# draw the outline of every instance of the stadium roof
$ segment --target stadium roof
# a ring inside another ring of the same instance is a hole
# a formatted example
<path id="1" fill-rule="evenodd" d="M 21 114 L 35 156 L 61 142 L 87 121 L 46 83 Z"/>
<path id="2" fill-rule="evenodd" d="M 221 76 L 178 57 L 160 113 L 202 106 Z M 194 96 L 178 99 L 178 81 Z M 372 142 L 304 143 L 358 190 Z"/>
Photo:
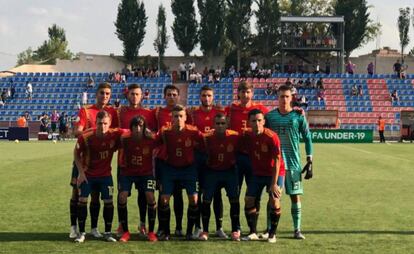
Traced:
<path id="1" fill-rule="evenodd" d="M 281 22 L 292 23 L 343 23 L 344 21 L 344 17 L 342 16 L 282 16 L 280 19 Z"/>

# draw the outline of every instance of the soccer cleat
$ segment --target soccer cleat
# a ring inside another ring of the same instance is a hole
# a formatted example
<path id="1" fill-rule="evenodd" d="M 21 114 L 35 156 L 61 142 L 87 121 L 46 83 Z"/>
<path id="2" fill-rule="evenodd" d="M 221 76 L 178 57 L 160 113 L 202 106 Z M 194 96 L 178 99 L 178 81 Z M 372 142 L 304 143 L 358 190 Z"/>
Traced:
<path id="1" fill-rule="evenodd" d="M 110 242 L 117 242 L 117 240 L 113 237 L 111 232 L 105 232 L 103 236 L 105 240 L 105 241 Z"/>
<path id="2" fill-rule="evenodd" d="M 77 243 L 82 243 L 84 242 L 86 237 L 86 233 L 85 232 L 81 232 L 83 233 L 80 233 L 76 239 L 74 241 Z"/>
<path id="3" fill-rule="evenodd" d="M 196 227 L 193 233 L 192 238 L 194 239 L 198 239 L 203 232 L 200 228 Z"/>
<path id="4" fill-rule="evenodd" d="M 117 229 L 117 237 L 121 237 L 123 235 L 124 231 L 123 232 L 122 224 L 119 224 L 119 225 Z"/>
<path id="5" fill-rule="evenodd" d="M 257 234 L 256 233 L 252 233 L 248 235 L 247 236 L 242 238 L 243 241 L 255 241 L 259 240 L 259 238 Z"/>
<path id="6" fill-rule="evenodd" d="M 264 240 L 268 240 L 269 238 L 269 232 L 267 231 L 263 232 L 265 233 L 259 234 L 259 237 Z"/>
<path id="7" fill-rule="evenodd" d="M 121 242 L 128 242 L 130 238 L 130 232 L 127 231 L 126 233 L 125 231 L 119 240 Z"/>
<path id="8" fill-rule="evenodd" d="M 176 229 L 175 232 L 175 236 L 179 237 L 183 237 L 184 235 L 182 230 L 178 229 Z"/>
<path id="9" fill-rule="evenodd" d="M 234 241 L 240 241 L 240 231 L 234 231 L 236 232 L 232 232 L 231 235 L 231 239 Z"/>
<path id="10" fill-rule="evenodd" d="M 93 237 L 98 238 L 102 238 L 102 234 L 99 232 L 97 228 L 92 228 L 91 231 L 91 233 L 90 233 Z"/>
<path id="11" fill-rule="evenodd" d="M 208 240 L 208 232 L 204 232 L 200 233 L 200 234 L 198 238 L 199 240 L 206 241 Z"/>
<path id="12" fill-rule="evenodd" d="M 187 234 L 185 237 L 186 240 L 190 241 L 195 240 L 199 238 L 194 239 L 193 235 L 191 234 Z"/>
<path id="13" fill-rule="evenodd" d="M 157 235 L 153 232 L 149 232 L 147 236 L 147 237 L 150 242 L 154 242 L 158 241 L 158 239 Z"/>
<path id="14" fill-rule="evenodd" d="M 215 234 L 217 234 L 215 235 L 222 239 L 228 239 L 228 235 L 224 232 L 222 228 L 218 229 L 220 230 L 217 230 Z"/>
<path id="15" fill-rule="evenodd" d="M 139 231 L 141 235 L 146 236 L 147 234 L 147 230 L 144 222 L 144 224 L 141 223 L 139 227 Z"/>
<path id="16" fill-rule="evenodd" d="M 77 227 L 78 226 L 73 225 L 75 226 L 71 226 L 70 231 L 69 238 L 74 239 L 78 237 L 79 233 Z"/>
<path id="17" fill-rule="evenodd" d="M 170 239 L 170 235 L 163 232 L 161 232 L 160 236 L 157 238 L 161 241 L 169 241 Z"/>
<path id="18" fill-rule="evenodd" d="M 269 234 L 267 241 L 270 243 L 276 243 L 276 235 L 275 234 L 271 234 L 270 236 Z"/>
<path id="19" fill-rule="evenodd" d="M 300 230 L 296 230 L 295 229 L 293 238 L 295 239 L 302 240 L 306 239 L 304 235 L 302 234 Z"/>

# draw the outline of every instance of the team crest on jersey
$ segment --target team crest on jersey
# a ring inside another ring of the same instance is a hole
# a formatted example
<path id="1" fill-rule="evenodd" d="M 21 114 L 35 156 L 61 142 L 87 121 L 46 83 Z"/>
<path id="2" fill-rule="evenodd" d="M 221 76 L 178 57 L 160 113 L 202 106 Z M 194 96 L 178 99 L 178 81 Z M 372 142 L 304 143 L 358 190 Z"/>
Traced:
<path id="1" fill-rule="evenodd" d="M 207 116 L 205 119 L 205 120 L 209 121 L 210 119 L 211 118 Z"/>
<path id="2" fill-rule="evenodd" d="M 234 146 L 231 144 L 230 143 L 227 147 L 227 152 L 229 152 L 229 153 L 234 151 Z"/>
<path id="3" fill-rule="evenodd" d="M 266 144 L 262 144 L 261 147 L 261 151 L 265 153 L 268 152 L 268 146 Z"/>
<path id="4" fill-rule="evenodd" d="M 149 154 L 150 150 L 148 147 L 144 147 L 146 148 L 143 148 L 143 154 L 145 155 Z"/>
<path id="5" fill-rule="evenodd" d="M 192 143 L 191 144 L 191 139 L 187 138 L 185 141 L 185 145 L 186 147 L 190 147 Z"/>

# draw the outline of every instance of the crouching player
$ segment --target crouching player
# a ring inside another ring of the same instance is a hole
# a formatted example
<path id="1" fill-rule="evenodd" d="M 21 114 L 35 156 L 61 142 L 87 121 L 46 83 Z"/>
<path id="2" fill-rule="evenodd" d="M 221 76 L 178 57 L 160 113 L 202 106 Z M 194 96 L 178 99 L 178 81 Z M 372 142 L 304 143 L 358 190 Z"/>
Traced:
<path id="1" fill-rule="evenodd" d="M 120 192 L 119 196 L 118 213 L 119 220 L 124 231 L 119 241 L 126 242 L 130 239 L 130 233 L 128 229 L 128 222 L 127 199 L 131 189 L 133 183 L 141 196 L 145 194 L 147 206 L 149 226 L 148 241 L 157 241 L 157 237 L 154 231 L 154 227 L 156 216 L 156 203 L 154 195 L 155 185 L 155 178 L 153 174 L 153 151 L 156 146 L 156 142 L 155 138 L 150 132 L 146 130 L 146 122 L 144 116 L 135 116 L 130 123 L 130 133 L 123 134 L 121 138 L 119 154 L 120 160 L 120 171 L 119 188 Z"/>
<path id="2" fill-rule="evenodd" d="M 250 231 L 249 235 L 242 240 L 258 240 L 257 229 L 257 225 L 258 215 L 256 205 L 256 197 L 260 196 L 264 186 L 269 194 L 269 202 L 271 209 L 270 216 L 271 226 L 269 232 L 268 242 L 272 243 L 276 242 L 276 231 L 281 213 L 280 197 L 282 192 L 283 178 L 279 179 L 280 163 L 280 142 L 276 133 L 264 127 L 265 123 L 264 114 L 261 110 L 254 109 L 249 112 L 248 119 L 251 130 L 246 130 L 243 134 L 243 143 L 246 147 L 252 167 L 253 173 L 247 188 L 245 200 L 245 214 Z"/>
<path id="3" fill-rule="evenodd" d="M 221 187 L 224 186 L 230 203 L 230 212 L 232 232 L 231 236 L 233 240 L 240 241 L 240 222 L 239 218 L 240 210 L 239 195 L 238 180 L 238 176 L 236 168 L 236 155 L 239 145 L 239 136 L 237 132 L 228 129 L 228 122 L 224 113 L 217 113 L 214 118 L 214 131 L 205 134 L 204 141 L 204 148 L 207 154 L 207 168 L 204 172 L 205 182 L 203 189 L 202 218 L 203 224 L 203 231 L 198 239 L 203 240 L 208 240 L 210 213 L 211 215 L 210 207 L 213 197 L 217 191 L 221 191 Z"/>
<path id="4" fill-rule="evenodd" d="M 96 117 L 96 128 L 88 130 L 79 136 L 75 150 L 75 162 L 79 172 L 77 183 L 80 193 L 78 207 L 78 221 L 80 234 L 74 241 L 81 243 L 85 241 L 85 223 L 87 215 L 87 204 L 88 198 L 91 192 L 99 192 L 104 203 L 104 209 L 103 214 L 105 225 L 105 230 L 104 237 L 106 241 L 113 242 L 117 241 L 112 237 L 111 230 L 114 212 L 113 199 L 113 182 L 111 172 L 111 163 L 114 152 L 118 149 L 119 143 L 119 139 L 122 133 L 121 129 L 110 129 L 111 121 L 111 117 L 107 111 L 100 111 Z"/>

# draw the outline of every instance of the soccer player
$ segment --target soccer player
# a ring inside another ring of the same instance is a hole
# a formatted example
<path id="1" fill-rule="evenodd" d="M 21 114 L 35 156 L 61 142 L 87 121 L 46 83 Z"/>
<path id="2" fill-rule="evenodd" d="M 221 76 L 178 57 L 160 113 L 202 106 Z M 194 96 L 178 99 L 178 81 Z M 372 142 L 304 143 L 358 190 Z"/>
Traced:
<path id="1" fill-rule="evenodd" d="M 300 149 L 299 151 L 300 136 L 302 136 L 304 140 L 308 166 L 312 164 L 312 144 L 311 135 L 305 116 L 293 110 L 291 103 L 292 97 L 291 90 L 289 86 L 284 85 L 279 88 L 278 94 L 279 96 L 279 107 L 266 115 L 269 128 L 276 132 L 280 138 L 282 155 L 286 169 L 286 175 L 285 184 L 286 194 L 290 195 L 291 203 L 291 212 L 294 228 L 294 239 L 305 239 L 304 235 L 301 232 L 301 199 L 300 197 L 303 193 L 303 186 L 301 174 L 302 171 L 301 166 Z"/>
<path id="2" fill-rule="evenodd" d="M 111 163 L 114 152 L 118 149 L 119 143 L 119 139 L 122 133 L 121 129 L 110 129 L 111 123 L 111 117 L 109 113 L 102 110 L 96 116 L 96 128 L 84 132 L 78 138 L 74 154 L 76 163 L 79 173 L 77 181 L 79 188 L 78 219 L 80 234 L 74 241 L 80 243 L 85 242 L 85 223 L 87 215 L 87 203 L 89 195 L 93 191 L 100 193 L 104 204 L 104 208 L 103 215 L 105 223 L 105 230 L 104 237 L 106 241 L 113 242 L 117 241 L 111 236 L 111 231 L 114 209 L 112 198 L 113 194 L 113 183 L 111 173 Z"/>
<path id="3" fill-rule="evenodd" d="M 158 107 L 154 109 L 155 116 L 157 124 L 157 129 L 160 130 L 164 126 L 171 126 L 172 116 L 172 111 L 174 107 L 178 104 L 179 98 L 179 90 L 176 86 L 172 85 L 165 86 L 163 91 L 164 99 L 166 103 L 166 107 Z M 183 236 L 182 227 L 182 222 L 184 211 L 184 206 L 182 190 L 184 188 L 178 184 L 176 184 L 173 194 L 174 200 L 174 211 L 176 222 L 176 226 L 175 235 L 179 236 Z M 156 176 L 158 178 L 159 169 L 164 162 L 157 155 L 155 164 Z"/>
<path id="4" fill-rule="evenodd" d="M 171 126 L 164 126 L 159 133 L 159 138 L 162 142 L 164 147 L 166 156 L 165 161 L 162 165 L 159 173 L 161 182 L 160 187 L 159 220 L 162 233 L 161 239 L 165 240 L 169 240 L 170 234 L 170 214 L 169 199 L 173 192 L 175 185 L 181 185 L 186 189 L 189 202 L 189 206 L 187 212 L 187 226 L 186 239 L 192 239 L 192 232 L 195 221 L 198 217 L 197 190 L 198 192 L 197 171 L 195 161 L 194 150 L 202 141 L 202 134 L 198 131 L 196 127 L 186 124 L 187 117 L 185 108 L 181 105 L 177 105 L 172 109 L 173 121 Z"/>
<path id="5" fill-rule="evenodd" d="M 107 111 L 111 116 L 112 120 L 111 127 L 114 128 L 118 122 L 117 117 L 116 110 L 108 105 L 111 95 L 111 85 L 108 83 L 100 83 L 96 92 L 96 103 L 93 105 L 86 105 L 81 108 L 78 113 L 79 120 L 74 132 L 75 137 L 77 137 L 87 130 L 96 127 L 96 116 L 100 110 Z M 77 208 L 79 193 L 77 185 L 78 170 L 74 161 L 73 163 L 71 180 L 72 192 L 72 196 L 70 202 L 70 214 L 71 228 L 69 238 L 75 238 L 78 236 L 77 221 Z M 98 238 L 102 237 L 97 228 L 100 206 L 99 197 L 98 193 L 92 192 L 91 197 L 90 209 L 91 219 L 91 233 L 94 237 Z"/>
<path id="6" fill-rule="evenodd" d="M 264 186 L 269 194 L 269 204 L 271 208 L 270 218 L 271 220 L 271 227 L 269 233 L 268 242 L 272 243 L 276 242 L 276 231 L 281 214 L 280 201 L 282 190 L 281 186 L 283 182 L 278 181 L 280 172 L 280 142 L 277 134 L 269 129 L 264 127 L 265 124 L 264 113 L 257 109 L 249 111 L 249 124 L 252 130 L 246 130 L 243 134 L 243 142 L 248 152 L 252 167 L 252 176 L 249 181 L 245 198 L 245 214 L 250 231 L 249 235 L 242 240 L 259 240 L 256 229 L 258 216 L 256 205 L 256 198 L 261 196 Z"/>
<path id="7" fill-rule="evenodd" d="M 142 116 L 145 118 L 146 126 L 151 130 L 156 130 L 156 124 L 154 112 L 141 106 L 141 102 L 143 97 L 142 88 L 137 84 L 130 84 L 128 87 L 127 97 L 129 104 L 128 106 L 122 106 L 117 110 L 118 118 L 118 126 L 123 129 L 129 129 L 131 120 L 136 116 Z M 137 200 L 139 209 L 140 217 L 140 221 L 139 230 L 142 235 L 146 235 L 146 225 L 145 227 L 147 205 L 145 193 L 139 192 Z M 118 234 L 122 236 L 123 232 L 122 227 L 118 227 Z M 117 175 L 119 177 L 119 171 Z"/>
<path id="8" fill-rule="evenodd" d="M 119 241 L 126 242 L 130 239 L 130 234 L 128 228 L 128 221 L 127 200 L 128 196 L 131 191 L 132 184 L 134 184 L 140 195 L 145 197 L 148 205 L 148 215 L 149 226 L 148 241 L 157 241 L 157 237 L 154 231 L 154 227 L 156 216 L 156 203 L 154 194 L 155 188 L 155 178 L 153 174 L 153 151 L 157 145 L 154 135 L 146 130 L 146 121 L 144 117 L 140 115 L 133 118 L 130 122 L 130 133 L 124 134 L 121 138 L 121 147 L 119 151 L 120 163 L 119 192 L 118 211 L 118 216 L 124 231 Z M 146 223 L 142 221 L 142 211 L 140 210 L 141 223 Z"/>
<path id="9" fill-rule="evenodd" d="M 214 98 L 214 90 L 210 86 L 206 85 L 201 88 L 200 93 L 200 100 L 201 104 L 200 106 L 191 108 L 188 112 L 188 123 L 189 123 L 197 127 L 201 132 L 206 133 L 210 131 L 213 127 L 215 115 L 220 112 L 224 112 L 224 108 L 217 106 L 213 104 Z M 223 212 L 223 204 L 222 200 L 221 191 L 217 190 L 215 193 L 213 201 L 213 208 L 215 216 L 216 222 L 216 235 L 223 239 L 227 239 L 228 237 L 222 228 Z M 206 157 L 201 153 L 196 151 L 196 158 L 198 166 L 199 176 L 200 189 L 203 190 L 204 180 L 203 171 L 205 163 Z M 199 218 L 196 222 L 196 228 L 193 237 L 197 239 L 202 231 Z M 200 191 L 199 196 L 199 206 L 201 206 L 201 193 Z"/>
<path id="10" fill-rule="evenodd" d="M 218 112 L 214 118 L 214 131 L 205 134 L 203 147 L 207 154 L 207 167 L 204 172 L 205 182 L 203 186 L 202 218 L 203 222 L 203 231 L 199 237 L 200 240 L 208 240 L 210 212 L 210 205 L 213 197 L 217 191 L 221 192 L 221 188 L 224 187 L 230 202 L 230 215 L 232 228 L 232 232 L 231 236 L 233 240 L 240 241 L 240 223 L 239 216 L 240 212 L 239 193 L 236 165 L 236 152 L 239 147 L 239 136 L 237 132 L 227 129 L 228 125 L 227 119 L 224 113 Z"/>

